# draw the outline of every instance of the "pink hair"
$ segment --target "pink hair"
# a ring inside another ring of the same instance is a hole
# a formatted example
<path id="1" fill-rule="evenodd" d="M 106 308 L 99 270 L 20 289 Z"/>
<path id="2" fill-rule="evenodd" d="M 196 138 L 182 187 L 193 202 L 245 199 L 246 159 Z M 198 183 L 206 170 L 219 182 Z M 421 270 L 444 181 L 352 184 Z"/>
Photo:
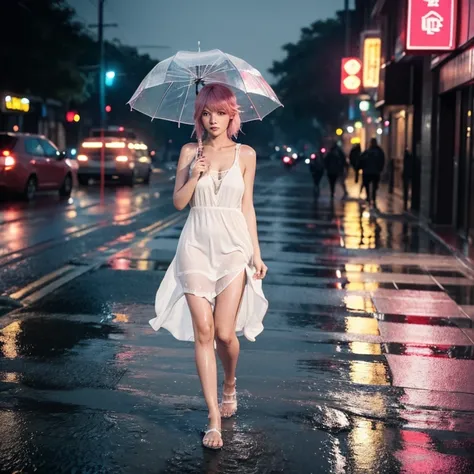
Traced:
<path id="1" fill-rule="evenodd" d="M 233 137 L 237 137 L 241 125 L 241 121 L 239 113 L 239 109 L 235 95 L 228 87 L 220 84 L 208 84 L 202 88 L 196 98 L 194 116 L 196 133 L 197 139 L 202 139 L 204 132 L 204 127 L 202 123 L 202 115 L 205 108 L 211 111 L 223 111 L 232 117 L 228 125 L 227 134 L 229 138 Z"/>

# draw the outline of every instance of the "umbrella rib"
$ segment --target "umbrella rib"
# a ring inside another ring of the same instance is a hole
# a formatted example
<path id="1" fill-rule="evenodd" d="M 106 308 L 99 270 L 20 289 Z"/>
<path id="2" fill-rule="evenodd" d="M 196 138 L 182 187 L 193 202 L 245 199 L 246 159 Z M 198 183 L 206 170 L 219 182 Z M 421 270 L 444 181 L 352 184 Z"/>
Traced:
<path id="1" fill-rule="evenodd" d="M 203 79 L 208 74 L 208 70 L 212 69 L 217 62 L 219 58 L 216 58 L 213 64 L 211 65 L 205 65 L 205 68 L 202 75 Z"/>
<path id="2" fill-rule="evenodd" d="M 186 95 L 183 104 L 178 120 L 178 127 L 180 127 L 181 120 L 184 110 L 191 86 L 189 86 L 186 92 Z"/>
<path id="3" fill-rule="evenodd" d="M 169 90 L 174 83 L 172 82 L 171 82 L 166 90 L 162 96 L 162 97 L 155 111 L 155 112 L 152 117 L 152 121 L 155 117 L 156 113 L 161 106 L 162 103 Z"/>

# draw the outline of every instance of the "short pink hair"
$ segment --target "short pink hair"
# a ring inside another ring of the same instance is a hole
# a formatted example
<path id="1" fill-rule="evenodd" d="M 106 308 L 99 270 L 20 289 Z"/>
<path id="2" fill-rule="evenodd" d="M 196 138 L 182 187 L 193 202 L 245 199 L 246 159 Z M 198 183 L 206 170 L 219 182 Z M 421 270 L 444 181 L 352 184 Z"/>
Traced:
<path id="1" fill-rule="evenodd" d="M 217 111 L 222 110 L 232 117 L 227 130 L 227 134 L 229 138 L 237 136 L 241 126 L 241 122 L 238 105 L 235 94 L 226 86 L 219 84 L 208 84 L 202 88 L 196 98 L 194 116 L 196 135 L 198 139 L 203 139 L 204 127 L 202 123 L 202 115 L 205 108 L 211 111 Z"/>

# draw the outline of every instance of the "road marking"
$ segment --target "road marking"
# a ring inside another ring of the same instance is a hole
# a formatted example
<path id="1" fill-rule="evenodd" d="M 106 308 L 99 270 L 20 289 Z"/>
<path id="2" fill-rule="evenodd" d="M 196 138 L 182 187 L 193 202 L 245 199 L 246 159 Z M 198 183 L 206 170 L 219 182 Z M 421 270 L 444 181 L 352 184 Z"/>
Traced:
<path id="1" fill-rule="evenodd" d="M 19 300 L 32 291 L 46 284 L 52 280 L 59 277 L 73 268 L 71 265 L 67 265 L 51 273 L 46 275 L 39 279 L 29 284 L 23 288 L 9 295 L 9 297 L 15 300 Z"/>
<path id="2" fill-rule="evenodd" d="M 123 249 L 119 250 L 113 247 L 100 251 L 96 251 L 99 255 L 93 258 L 93 264 L 77 266 L 68 264 L 52 272 L 29 284 L 23 288 L 8 296 L 13 300 L 22 304 L 21 308 L 16 308 L 4 315 L 0 321 L 0 329 L 10 323 L 5 316 L 10 315 L 21 309 L 38 301 L 59 288 L 64 285 L 84 274 L 99 268 L 113 258 L 127 251 L 134 246 L 147 241 L 163 230 L 173 225 L 187 217 L 187 213 L 176 212 L 152 225 L 138 230 L 137 233 L 148 234 L 145 238 L 141 237 L 134 240 L 132 244 Z"/>

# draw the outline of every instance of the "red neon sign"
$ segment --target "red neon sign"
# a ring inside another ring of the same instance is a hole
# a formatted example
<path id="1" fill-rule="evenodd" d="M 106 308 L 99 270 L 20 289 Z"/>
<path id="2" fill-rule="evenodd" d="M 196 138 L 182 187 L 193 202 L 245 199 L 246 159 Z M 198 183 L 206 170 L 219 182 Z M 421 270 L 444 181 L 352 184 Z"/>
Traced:
<path id="1" fill-rule="evenodd" d="M 341 94 L 357 94 L 361 91 L 362 77 L 362 63 L 360 59 L 352 57 L 342 58 L 341 67 Z"/>
<path id="2" fill-rule="evenodd" d="M 406 47 L 407 51 L 424 51 L 431 52 L 452 50 L 456 48 L 456 28 L 457 0 L 408 0 L 407 35 L 407 40 Z"/>

